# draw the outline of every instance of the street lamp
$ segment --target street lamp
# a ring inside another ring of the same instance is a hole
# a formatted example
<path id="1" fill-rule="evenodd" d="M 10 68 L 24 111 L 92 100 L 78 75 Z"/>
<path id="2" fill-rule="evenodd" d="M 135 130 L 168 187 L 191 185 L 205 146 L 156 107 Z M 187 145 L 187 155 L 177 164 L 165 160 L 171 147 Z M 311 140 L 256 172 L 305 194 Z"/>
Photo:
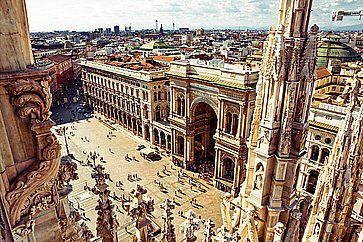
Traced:
<path id="1" fill-rule="evenodd" d="M 68 129 L 68 127 L 64 126 L 63 127 L 59 127 L 61 128 L 59 129 L 62 134 L 64 137 L 66 148 L 67 155 L 70 155 L 68 144 L 66 133 L 66 132 Z"/>

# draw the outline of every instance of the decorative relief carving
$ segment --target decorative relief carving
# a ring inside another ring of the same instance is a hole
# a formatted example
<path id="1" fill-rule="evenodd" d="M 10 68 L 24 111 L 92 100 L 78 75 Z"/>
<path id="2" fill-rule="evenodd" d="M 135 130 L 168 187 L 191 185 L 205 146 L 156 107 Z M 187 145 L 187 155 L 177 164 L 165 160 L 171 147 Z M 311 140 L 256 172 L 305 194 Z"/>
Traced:
<path id="1" fill-rule="evenodd" d="M 9 203 L 11 218 L 10 216 L 10 221 L 13 226 L 20 220 L 21 216 L 29 215 L 29 214 L 46 208 L 53 204 L 55 199 L 56 193 L 52 190 L 54 190 L 54 177 L 58 171 L 59 163 L 59 159 L 54 159 L 52 160 L 44 161 L 39 163 L 39 168 L 33 171 L 28 173 L 21 176 L 15 181 L 13 186 L 11 190 L 6 194 L 6 199 Z M 50 196 L 52 198 L 49 200 Z"/>
<path id="2" fill-rule="evenodd" d="M 23 216 L 31 215 L 55 205 L 58 200 L 58 195 L 55 189 L 55 177 L 58 171 L 59 165 L 60 147 L 55 135 L 50 132 L 50 128 L 55 124 L 48 119 L 50 115 L 51 97 L 49 86 L 49 75 L 37 78 L 27 78 L 19 79 L 7 85 L 6 88 L 10 95 L 10 102 L 15 108 L 16 115 L 20 118 L 30 118 L 31 128 L 35 136 L 38 156 L 27 169 L 27 173 L 21 174 L 15 179 L 9 191 L 6 195 L 6 199 L 9 204 L 10 214 L 10 222 L 13 226 L 17 224 Z"/>
<path id="3" fill-rule="evenodd" d="M 28 241 L 27 236 L 28 238 L 28 235 L 34 232 L 34 227 L 35 223 L 34 220 L 29 220 L 24 224 L 19 226 L 13 229 L 14 240 L 15 242 L 19 242 Z"/>
<path id="4" fill-rule="evenodd" d="M 31 79 L 19 79 L 14 82 L 10 83 L 7 87 L 8 92 L 12 95 L 10 99 L 12 105 L 16 108 L 16 112 L 19 118 L 24 118 L 30 116 L 32 123 L 37 123 L 45 121 L 49 119 L 50 115 L 51 95 L 48 82 L 51 77 L 47 76 L 37 80 Z"/>
<path id="5" fill-rule="evenodd" d="M 47 144 L 43 150 L 42 151 L 42 158 L 45 160 L 49 160 L 57 158 L 60 156 L 60 148 L 59 143 L 55 135 L 51 133 L 51 134 L 46 137 L 45 140 L 45 141 Z"/>

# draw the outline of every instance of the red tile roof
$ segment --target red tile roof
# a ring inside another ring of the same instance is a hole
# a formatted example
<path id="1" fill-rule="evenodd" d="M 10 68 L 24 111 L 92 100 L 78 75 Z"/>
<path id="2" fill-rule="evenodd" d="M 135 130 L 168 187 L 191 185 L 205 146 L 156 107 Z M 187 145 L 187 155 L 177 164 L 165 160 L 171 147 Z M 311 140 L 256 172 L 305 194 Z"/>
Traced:
<path id="1" fill-rule="evenodd" d="M 175 60 L 175 57 L 171 56 L 165 56 L 159 55 L 161 56 L 155 56 L 154 55 L 153 60 L 160 61 L 170 62 Z"/>
<path id="2" fill-rule="evenodd" d="M 331 72 L 326 68 L 320 68 L 322 69 L 317 69 L 316 71 L 317 79 L 319 79 L 327 77 L 331 75 Z"/>
<path id="3" fill-rule="evenodd" d="M 59 54 L 55 54 L 57 55 L 53 55 L 46 57 L 50 60 L 56 63 L 60 63 L 70 59 L 72 57 Z"/>

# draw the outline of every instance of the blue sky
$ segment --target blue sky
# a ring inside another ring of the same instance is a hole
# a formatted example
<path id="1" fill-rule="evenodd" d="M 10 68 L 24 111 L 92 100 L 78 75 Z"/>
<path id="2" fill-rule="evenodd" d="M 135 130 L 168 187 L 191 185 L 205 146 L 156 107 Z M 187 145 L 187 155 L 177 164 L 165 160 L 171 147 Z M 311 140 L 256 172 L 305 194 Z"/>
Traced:
<path id="1" fill-rule="evenodd" d="M 208 29 L 215 28 L 245 26 L 252 27 L 264 27 L 272 25 L 276 23 L 278 10 L 279 0 L 170 0 L 57 0 L 26 0 L 30 29 L 30 31 L 75 30 L 92 30 L 99 27 L 112 27 L 117 24 L 122 28 L 126 25 L 131 25 L 133 29 L 150 28 L 154 28 L 156 19 L 163 24 L 164 29 L 171 29 L 174 20 L 176 28 L 183 27 L 198 28 L 202 27 Z M 320 26 L 339 26 L 363 23 L 363 20 L 359 21 L 357 17 L 346 18 L 343 22 L 331 22 L 331 16 L 333 11 L 342 10 L 357 10 L 363 8 L 362 0 L 314 0 L 311 23 L 316 23 Z"/>

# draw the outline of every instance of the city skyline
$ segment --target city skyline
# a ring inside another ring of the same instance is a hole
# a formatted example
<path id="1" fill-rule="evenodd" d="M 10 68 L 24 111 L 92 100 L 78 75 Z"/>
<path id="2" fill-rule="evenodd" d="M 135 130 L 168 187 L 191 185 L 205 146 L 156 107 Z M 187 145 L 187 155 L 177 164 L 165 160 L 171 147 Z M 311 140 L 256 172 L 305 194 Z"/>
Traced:
<path id="1" fill-rule="evenodd" d="M 100 27 L 104 28 L 119 25 L 121 30 L 125 26 L 131 25 L 133 29 L 150 29 L 155 28 L 155 20 L 158 19 L 159 25 L 162 24 L 164 29 L 172 29 L 173 21 L 175 24 L 175 28 L 188 27 L 193 29 L 202 27 L 208 29 L 217 28 L 242 28 L 246 27 L 265 28 L 276 24 L 276 19 L 275 14 L 279 7 L 277 0 L 259 1 L 243 0 L 217 1 L 211 2 L 204 0 L 197 0 L 192 2 L 184 1 L 170 1 L 166 0 L 149 2 L 142 0 L 127 1 L 106 0 L 107 3 L 94 0 L 80 0 L 76 2 L 69 0 L 59 1 L 59 2 L 40 0 L 26 0 L 29 20 L 30 32 L 38 32 L 60 30 L 65 30 L 88 31 Z M 311 23 L 315 23 L 322 27 L 334 26 L 332 27 L 347 26 L 359 23 L 356 17 L 346 19 L 342 22 L 331 22 L 331 16 L 333 11 L 345 10 L 356 10 L 361 9 L 358 0 L 347 0 L 349 1 L 337 0 L 332 1 L 324 0 L 319 0 L 314 3 L 313 8 Z M 258 21 L 250 21 L 256 16 L 258 16 Z"/>

